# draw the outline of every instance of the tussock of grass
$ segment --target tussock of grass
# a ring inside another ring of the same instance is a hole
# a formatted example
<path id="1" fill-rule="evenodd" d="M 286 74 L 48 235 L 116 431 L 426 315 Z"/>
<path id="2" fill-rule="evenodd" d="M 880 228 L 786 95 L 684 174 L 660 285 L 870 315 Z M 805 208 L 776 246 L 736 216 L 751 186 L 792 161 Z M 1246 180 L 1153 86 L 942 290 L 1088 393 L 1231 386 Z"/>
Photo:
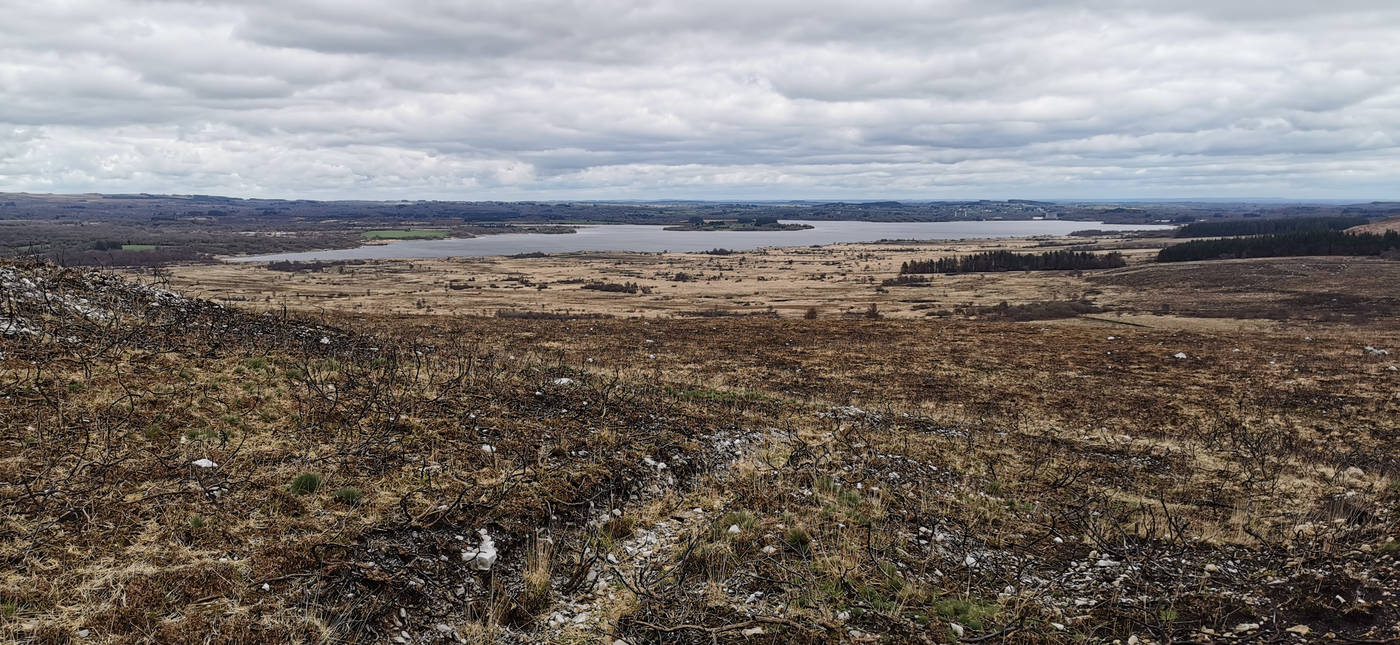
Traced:
<path id="1" fill-rule="evenodd" d="M 358 506 L 364 501 L 364 495 L 358 488 L 352 487 L 342 487 L 335 492 L 333 496 L 335 500 L 348 506 Z"/>
<path id="2" fill-rule="evenodd" d="M 294 493 L 301 495 L 307 495 L 317 492 L 323 486 L 323 477 L 316 473 L 303 473 L 294 478 L 288 488 Z"/>

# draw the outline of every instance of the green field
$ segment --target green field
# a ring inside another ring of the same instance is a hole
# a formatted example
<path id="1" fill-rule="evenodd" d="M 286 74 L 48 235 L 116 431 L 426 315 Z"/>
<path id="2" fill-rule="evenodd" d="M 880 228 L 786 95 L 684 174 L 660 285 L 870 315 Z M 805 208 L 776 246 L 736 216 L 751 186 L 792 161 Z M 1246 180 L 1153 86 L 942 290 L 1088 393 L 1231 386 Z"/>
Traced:
<path id="1" fill-rule="evenodd" d="M 440 230 L 406 229 L 400 230 L 376 230 L 366 231 L 361 234 L 366 239 L 380 240 L 389 239 L 441 239 L 447 237 L 447 232 Z"/>
<path id="2" fill-rule="evenodd" d="M 158 245 L 148 244 L 123 244 L 120 250 L 127 251 L 150 251 L 156 249 Z"/>

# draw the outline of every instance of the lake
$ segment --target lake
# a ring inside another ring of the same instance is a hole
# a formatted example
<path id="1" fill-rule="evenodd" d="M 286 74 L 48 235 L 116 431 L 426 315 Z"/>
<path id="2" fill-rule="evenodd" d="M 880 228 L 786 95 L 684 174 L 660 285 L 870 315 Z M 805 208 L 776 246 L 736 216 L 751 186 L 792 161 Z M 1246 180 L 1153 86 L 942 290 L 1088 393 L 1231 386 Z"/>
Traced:
<path id="1" fill-rule="evenodd" d="M 346 249 L 232 257 L 226 260 L 244 262 L 357 260 L 361 259 L 475 257 L 539 252 L 552 254 L 584 251 L 693 252 L 713 249 L 750 250 L 767 247 L 822 245 L 895 239 L 939 240 L 1047 236 L 1064 235 L 1076 230 L 1141 231 L 1169 229 L 1173 227 L 1156 225 L 1116 225 L 1097 222 L 1054 220 L 1018 220 L 1010 221 L 904 222 L 820 221 L 790 222 L 811 225 L 811 229 L 788 231 L 667 231 L 656 225 L 610 225 L 580 226 L 574 234 L 503 234 L 461 239 L 405 240 Z"/>

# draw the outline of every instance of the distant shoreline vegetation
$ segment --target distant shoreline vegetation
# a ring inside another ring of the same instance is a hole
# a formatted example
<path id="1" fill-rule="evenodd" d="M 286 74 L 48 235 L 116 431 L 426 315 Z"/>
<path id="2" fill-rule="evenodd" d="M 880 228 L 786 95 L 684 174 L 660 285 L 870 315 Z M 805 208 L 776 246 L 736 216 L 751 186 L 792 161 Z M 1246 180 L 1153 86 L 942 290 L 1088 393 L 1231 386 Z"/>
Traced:
<path id="1" fill-rule="evenodd" d="M 1302 256 L 1400 256 L 1400 234 L 1392 230 L 1382 235 L 1367 233 L 1349 233 L 1333 230 L 1313 230 L 1271 235 L 1188 241 L 1164 248 L 1158 254 L 1158 262 L 1175 262 L 1207 260 Z"/>
<path id="2" fill-rule="evenodd" d="M 367 240 L 393 240 L 416 239 L 443 239 L 447 237 L 447 231 L 428 229 L 384 229 L 365 231 L 361 233 L 361 237 Z"/>
<path id="3" fill-rule="evenodd" d="M 1339 231 L 1366 224 L 1372 221 L 1364 217 L 1339 216 L 1337 217 L 1305 217 L 1233 220 L 1214 222 L 1195 222 L 1186 225 L 1177 230 L 1175 237 L 1186 238 L 1277 234 L 1307 231 Z"/>
<path id="4" fill-rule="evenodd" d="M 815 227 L 806 224 L 786 223 L 779 222 L 777 218 L 767 217 L 743 218 L 725 218 L 713 219 L 697 216 L 691 218 L 683 225 L 664 227 L 668 231 L 789 231 L 811 229 Z"/>

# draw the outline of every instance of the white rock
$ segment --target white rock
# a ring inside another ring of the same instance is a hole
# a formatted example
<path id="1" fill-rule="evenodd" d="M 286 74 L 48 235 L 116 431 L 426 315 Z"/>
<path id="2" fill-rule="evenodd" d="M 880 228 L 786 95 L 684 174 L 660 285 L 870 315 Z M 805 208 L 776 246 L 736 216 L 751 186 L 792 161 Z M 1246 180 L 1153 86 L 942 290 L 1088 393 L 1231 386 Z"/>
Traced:
<path id="1" fill-rule="evenodd" d="M 487 454 L 491 454 L 495 452 L 494 446 L 485 443 L 481 445 L 481 450 Z"/>
<path id="2" fill-rule="evenodd" d="M 1175 354 L 1172 357 L 1176 359 L 1187 359 L 1188 357 L 1189 356 L 1185 353 L 1183 352 L 1179 352 Z"/>
<path id="3" fill-rule="evenodd" d="M 949 625 L 951 630 L 953 631 L 956 637 L 960 638 L 964 635 L 965 631 L 961 625 L 957 623 L 950 623 Z"/>
<path id="4" fill-rule="evenodd" d="M 557 378 L 553 381 L 554 385 L 563 386 L 573 385 L 576 381 L 570 378 L 564 377 L 560 377 L 562 378 Z"/>
<path id="5" fill-rule="evenodd" d="M 736 524 L 732 524 L 727 530 L 728 533 L 732 535 L 741 533 L 740 527 Z"/>
<path id="6" fill-rule="evenodd" d="M 192 462 L 192 465 L 201 468 L 215 468 L 219 465 L 217 463 L 209 459 L 205 458 L 201 458 Z"/>
<path id="7" fill-rule="evenodd" d="M 488 532 L 484 529 L 479 529 L 480 542 L 476 550 L 463 550 L 462 555 L 463 561 L 468 562 L 474 570 L 487 571 L 493 567 L 498 555 L 494 542 Z"/>
<path id="8" fill-rule="evenodd" d="M 1240 623 L 1234 627 L 1233 631 L 1238 633 L 1254 631 L 1260 629 L 1260 624 L 1256 623 Z"/>
<path id="9" fill-rule="evenodd" d="M 772 545 L 765 545 L 761 551 L 766 555 L 772 555 L 777 553 L 777 548 Z"/>
<path id="10" fill-rule="evenodd" d="M 320 344 L 326 345 L 330 345 L 331 341 L 328 337 L 324 336 L 319 340 Z"/>

